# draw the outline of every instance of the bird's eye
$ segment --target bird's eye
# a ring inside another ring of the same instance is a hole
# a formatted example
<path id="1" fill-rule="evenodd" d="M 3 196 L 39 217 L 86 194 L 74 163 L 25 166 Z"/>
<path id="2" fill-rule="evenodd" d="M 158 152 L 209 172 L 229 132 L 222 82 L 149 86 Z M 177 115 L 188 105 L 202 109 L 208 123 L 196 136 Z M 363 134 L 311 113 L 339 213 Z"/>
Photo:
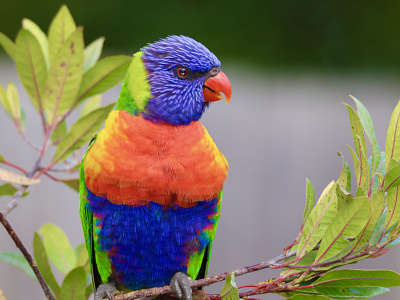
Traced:
<path id="1" fill-rule="evenodd" d="M 179 67 L 177 70 L 177 72 L 178 76 L 182 78 L 186 78 L 188 76 L 189 72 L 186 68 L 182 67 Z"/>
<path id="2" fill-rule="evenodd" d="M 219 72 L 219 68 L 215 67 L 210 70 L 210 75 L 212 76 L 216 76 Z"/>

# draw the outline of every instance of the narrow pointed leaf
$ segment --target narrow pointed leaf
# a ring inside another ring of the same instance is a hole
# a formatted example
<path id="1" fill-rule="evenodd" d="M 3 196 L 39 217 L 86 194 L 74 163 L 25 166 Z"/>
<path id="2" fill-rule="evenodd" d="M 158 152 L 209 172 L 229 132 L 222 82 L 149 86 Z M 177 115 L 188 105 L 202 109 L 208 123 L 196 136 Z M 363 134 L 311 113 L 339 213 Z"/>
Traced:
<path id="1" fill-rule="evenodd" d="M 102 107 L 93 111 L 87 115 L 81 118 L 76 122 L 72 126 L 69 133 L 65 137 L 58 145 L 53 161 L 61 161 L 65 159 L 75 150 L 81 147 L 90 141 L 93 136 L 99 129 L 107 117 L 109 113 L 114 107 L 115 103 L 108 105 L 109 106 Z"/>
<path id="2" fill-rule="evenodd" d="M 81 83 L 83 74 L 84 47 L 83 40 L 83 33 L 82 28 L 78 28 L 63 44 L 59 52 L 54 58 L 47 78 L 45 84 L 44 90 L 45 110 L 48 122 L 51 123 L 55 117 L 54 114 L 59 115 L 63 114 L 72 107 L 76 100 L 77 92 Z"/>
<path id="3" fill-rule="evenodd" d="M 7 96 L 6 90 L 4 88 L 0 83 L 0 102 L 3 106 L 5 110 L 10 117 L 12 116 L 12 113 Z"/>
<path id="4" fill-rule="evenodd" d="M 396 161 L 400 161 L 400 105 L 400 101 L 399 101 L 393 112 L 389 123 L 389 127 L 387 132 L 385 148 L 386 160 L 386 170 L 388 170 L 390 161 L 393 159 Z"/>
<path id="5" fill-rule="evenodd" d="M 361 122 L 357 114 L 352 107 L 346 104 L 345 104 L 348 110 L 351 127 L 355 149 L 360 160 L 364 152 L 366 156 L 367 147 L 366 146 L 366 141 L 364 136 L 363 129 Z"/>
<path id="6" fill-rule="evenodd" d="M 16 67 L 21 81 L 33 104 L 38 111 L 41 111 L 43 106 L 42 92 L 47 75 L 47 67 L 44 55 L 41 47 L 35 36 L 29 30 L 23 30 L 17 35 L 16 45 L 17 49 L 16 54 Z"/>
<path id="7" fill-rule="evenodd" d="M 7 90 L 7 96 L 8 102 L 13 120 L 18 122 L 19 124 L 21 121 L 21 109 L 19 95 L 17 90 L 15 86 L 11 81 L 8 85 Z"/>
<path id="8" fill-rule="evenodd" d="M 6 161 L 5 159 L 1 154 L 0 156 L 0 163 L 2 163 Z"/>
<path id="9" fill-rule="evenodd" d="M 72 189 L 79 193 L 79 179 L 75 178 L 71 179 L 61 179 L 60 181 Z"/>
<path id="10" fill-rule="evenodd" d="M 299 292 L 308 293 L 306 292 L 315 293 L 319 293 L 324 295 L 329 298 L 324 299 L 365 299 L 378 296 L 379 295 L 390 292 L 390 288 L 376 287 L 323 287 L 317 286 L 316 288 L 310 289 L 299 290 Z M 312 298 L 309 299 L 312 300 Z"/>
<path id="11" fill-rule="evenodd" d="M 303 233 L 300 241 L 297 253 L 297 257 L 303 256 L 314 248 L 323 237 L 327 228 L 335 216 L 337 212 L 337 208 L 336 185 L 332 181 L 324 190 L 316 205 L 311 212 L 305 224 L 303 229 Z"/>
<path id="12" fill-rule="evenodd" d="M 400 285 L 400 275 L 395 272 L 386 270 L 359 270 L 347 269 L 345 270 L 336 270 L 329 272 L 322 276 L 313 283 L 314 285 L 324 287 L 392 287 Z"/>
<path id="13" fill-rule="evenodd" d="M 352 96 L 350 96 L 355 102 L 356 103 L 358 115 L 363 127 L 371 145 L 372 152 L 372 156 L 371 173 L 375 172 L 379 164 L 380 160 L 380 151 L 377 140 L 374 127 L 371 116 L 366 108 L 359 100 Z"/>
<path id="14" fill-rule="evenodd" d="M 12 196 L 19 190 L 11 184 L 7 183 L 6 184 L 0 185 L 0 197 L 3 196 Z M 23 197 L 24 197 L 30 192 L 24 192 L 22 196 Z"/>
<path id="15" fill-rule="evenodd" d="M 319 295 L 318 295 L 298 294 L 296 295 L 294 295 L 288 298 L 285 299 L 288 300 L 322 300 L 331 299 L 325 296 Z"/>
<path id="16" fill-rule="evenodd" d="M 0 180 L 7 182 L 23 185 L 31 185 L 36 184 L 40 182 L 40 180 L 36 179 L 29 178 L 25 176 L 14 173 L 10 171 L 6 170 L 0 168 Z"/>
<path id="17" fill-rule="evenodd" d="M 347 172 L 345 166 L 345 161 L 343 155 L 339 152 L 337 152 L 338 156 L 341 156 L 342 158 L 342 169 L 341 174 L 337 182 L 340 186 L 342 186 L 346 191 L 347 189 L 347 182 L 348 184 L 347 176 Z"/>
<path id="18" fill-rule="evenodd" d="M 50 266 L 45 247 L 41 238 L 38 233 L 34 232 L 34 238 L 33 243 L 34 255 L 37 265 L 45 280 L 47 284 L 48 284 L 56 299 L 59 299 L 60 291 L 61 289 L 56 279 L 55 278 Z"/>
<path id="19" fill-rule="evenodd" d="M 60 9 L 52 21 L 49 28 L 48 38 L 49 48 L 49 56 L 51 64 L 53 66 L 53 61 L 57 55 L 63 45 L 71 35 L 76 30 L 76 26 L 72 16 L 69 11 L 66 5 L 62 5 Z"/>
<path id="20" fill-rule="evenodd" d="M 38 232 L 44 237 L 44 245 L 47 253 L 50 259 L 54 264 L 63 274 L 67 274 L 69 272 L 75 267 L 77 258 L 75 252 L 63 230 L 57 226 L 53 224 L 44 224 Z"/>
<path id="21" fill-rule="evenodd" d="M 85 72 L 93 66 L 94 66 L 100 57 L 105 39 L 104 37 L 100 37 L 88 45 L 85 49 L 84 54 L 85 52 L 84 72 Z"/>
<path id="22" fill-rule="evenodd" d="M 25 29 L 29 31 L 35 36 L 41 47 L 46 63 L 47 68 L 48 70 L 50 66 L 49 57 L 48 44 L 48 40 L 46 34 L 42 31 L 38 25 L 29 19 L 25 18 L 22 21 L 22 25 L 23 29 Z"/>
<path id="23" fill-rule="evenodd" d="M 101 95 L 96 95 L 91 98 L 85 101 L 85 103 L 82 108 L 81 112 L 80 117 L 82 117 L 93 111 L 101 106 Z"/>
<path id="24" fill-rule="evenodd" d="M 127 69 L 131 61 L 131 57 L 123 55 L 119 55 L 117 56 L 113 56 L 107 57 L 103 59 L 98 62 L 84 74 L 81 86 L 79 92 L 78 97 L 81 101 L 84 99 L 93 95 L 104 93 L 104 92 L 113 87 L 122 81 L 126 75 Z"/>
<path id="25" fill-rule="evenodd" d="M 15 45 L 7 36 L 0 32 L 0 45 L 11 58 L 15 61 L 16 51 L 16 47 Z"/>
<path id="26" fill-rule="evenodd" d="M 235 275 L 232 271 L 232 273 L 230 273 L 225 282 L 225 284 L 221 291 L 220 296 L 224 296 L 220 299 L 227 300 L 239 300 L 239 295 L 237 286 L 235 280 Z"/>
<path id="27" fill-rule="evenodd" d="M 306 202 L 305 209 L 303 215 L 303 224 L 305 223 L 314 206 L 315 200 L 315 195 L 313 187 L 311 183 L 307 178 L 306 180 Z"/>
<path id="28" fill-rule="evenodd" d="M 399 186 L 395 186 L 397 187 L 388 190 L 387 193 L 386 199 L 387 203 L 387 214 L 385 222 L 385 228 L 389 228 L 394 224 L 400 219 L 400 201 Z"/>
<path id="29" fill-rule="evenodd" d="M 343 207 L 332 220 L 327 229 L 319 248 L 316 260 L 320 261 L 327 260 L 335 256 L 345 249 L 350 243 L 348 240 L 356 237 L 364 227 L 369 219 L 370 211 L 370 203 L 368 197 L 358 197 L 360 198 L 355 198 L 350 202 L 346 203 Z"/>
<path id="30" fill-rule="evenodd" d="M 375 174 L 372 174 L 371 173 L 373 182 L 371 190 L 372 190 L 372 195 L 374 195 L 377 191 L 380 185 L 383 181 L 383 174 L 387 173 L 385 168 L 386 166 L 385 158 L 386 160 L 385 154 L 386 153 L 382 152 L 380 154 L 380 160 L 377 169 L 375 170 Z M 380 181 L 380 178 L 382 178 L 382 181 Z"/>
<path id="31" fill-rule="evenodd" d="M 21 253 L 17 252 L 11 252 L 3 251 L 5 252 L 0 252 L 0 259 L 23 270 L 24 272 L 36 280 L 37 279 L 31 267 L 25 258 Z"/>
<path id="32" fill-rule="evenodd" d="M 86 293 L 86 281 L 85 279 L 86 275 L 83 267 L 78 267 L 69 272 L 65 278 L 62 284 L 60 296 L 60 300 L 85 300 L 86 298 L 85 291 Z"/>

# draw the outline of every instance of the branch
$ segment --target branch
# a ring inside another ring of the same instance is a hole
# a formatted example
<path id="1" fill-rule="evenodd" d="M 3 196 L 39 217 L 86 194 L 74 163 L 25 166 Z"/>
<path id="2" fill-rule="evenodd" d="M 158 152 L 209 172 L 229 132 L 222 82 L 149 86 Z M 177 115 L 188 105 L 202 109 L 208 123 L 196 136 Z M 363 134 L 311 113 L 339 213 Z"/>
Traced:
<path id="1" fill-rule="evenodd" d="M 55 300 L 55 299 L 50 290 L 44 279 L 37 266 L 34 260 L 17 235 L 13 229 L 10 224 L 6 219 L 5 215 L 1 212 L 0 213 L 0 222 L 1 222 L 16 245 L 20 250 L 28 262 L 36 276 L 45 294 L 47 299 L 51 300 Z M 14 196 L 13 201 L 15 198 Z"/>
<path id="2" fill-rule="evenodd" d="M 263 269 L 268 268 L 272 265 L 274 265 L 278 262 L 290 257 L 296 255 L 296 250 L 283 254 L 281 254 L 276 257 L 258 264 L 231 271 L 226 272 L 203 279 L 196 280 L 191 282 L 190 285 L 192 288 L 210 285 L 224 280 L 232 273 L 238 276 Z M 153 288 L 134 291 L 128 293 L 114 297 L 114 300 L 132 300 L 137 298 L 146 297 L 151 297 L 164 294 L 174 293 L 170 285 L 166 286 Z"/>

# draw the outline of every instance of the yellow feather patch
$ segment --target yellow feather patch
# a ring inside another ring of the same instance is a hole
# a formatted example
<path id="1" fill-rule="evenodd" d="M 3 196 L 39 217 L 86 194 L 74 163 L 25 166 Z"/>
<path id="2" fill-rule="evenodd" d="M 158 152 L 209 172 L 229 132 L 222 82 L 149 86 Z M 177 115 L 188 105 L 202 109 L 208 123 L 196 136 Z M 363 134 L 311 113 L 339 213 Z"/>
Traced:
<path id="1" fill-rule="evenodd" d="M 143 52 L 140 51 L 133 55 L 133 59 L 128 71 L 129 72 L 128 87 L 132 97 L 137 105 L 140 111 L 143 111 L 146 104 L 151 97 L 150 86 L 147 79 L 148 73 L 146 69 L 142 60 Z"/>

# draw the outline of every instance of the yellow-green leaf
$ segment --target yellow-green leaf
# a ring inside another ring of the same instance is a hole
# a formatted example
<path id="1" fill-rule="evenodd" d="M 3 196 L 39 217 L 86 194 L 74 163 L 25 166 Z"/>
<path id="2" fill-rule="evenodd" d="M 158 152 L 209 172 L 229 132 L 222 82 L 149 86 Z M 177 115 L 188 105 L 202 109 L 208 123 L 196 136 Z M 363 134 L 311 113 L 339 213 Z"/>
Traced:
<path id="1" fill-rule="evenodd" d="M 62 140 L 62 138 L 64 138 L 68 131 L 67 124 L 65 120 L 64 120 L 54 129 L 51 136 L 51 140 L 54 142 L 58 142 Z"/>
<path id="2" fill-rule="evenodd" d="M 34 255 L 37 265 L 47 284 L 48 284 L 56 299 L 59 299 L 60 295 L 60 291 L 61 289 L 51 269 L 45 247 L 41 238 L 39 234 L 36 231 L 34 234 L 33 245 Z"/>
<path id="3" fill-rule="evenodd" d="M 309 215 L 303 229 L 303 233 L 299 244 L 297 253 L 297 257 L 301 257 L 313 249 L 317 245 L 324 235 L 326 230 L 334 217 L 337 213 L 337 208 L 338 202 L 336 194 L 336 184 L 332 181 L 324 190 L 321 195 L 317 203 Z"/>
<path id="4" fill-rule="evenodd" d="M 355 238 L 366 225 L 370 215 L 370 203 L 368 197 L 358 197 L 349 202 L 346 203 L 343 207 L 331 221 L 321 242 L 316 259 L 316 261 L 322 261 L 327 260 L 335 256 L 341 252 L 350 244 L 349 239 Z"/>
<path id="5" fill-rule="evenodd" d="M 9 105 L 6 91 L 0 83 L 0 102 L 3 106 L 8 115 L 11 117 L 12 115 L 11 109 Z"/>
<path id="6" fill-rule="evenodd" d="M 36 184 L 40 182 L 40 180 L 36 179 L 29 178 L 25 176 L 14 173 L 10 171 L 6 170 L 0 168 L 0 180 L 7 182 L 23 185 L 31 185 Z"/>
<path id="7" fill-rule="evenodd" d="M 16 50 L 16 46 L 15 45 L 7 36 L 0 32 L 0 46 L 2 46 L 6 53 L 15 61 Z"/>
<path id="8" fill-rule="evenodd" d="M 83 267 L 78 267 L 69 272 L 65 278 L 63 282 L 61 287 L 60 300 L 85 300 L 86 298 L 85 291 L 86 293 L 86 275 Z"/>
<path id="9" fill-rule="evenodd" d="M 237 286 L 235 280 L 235 273 L 233 272 L 231 272 L 226 279 L 225 284 L 220 293 L 220 297 L 223 297 L 220 299 L 227 300 L 238 300 L 240 299 Z"/>
<path id="10" fill-rule="evenodd" d="M 303 224 L 305 223 L 314 206 L 315 200 L 315 195 L 313 187 L 310 181 L 306 178 L 306 202 L 305 209 L 303 215 Z"/>
<path id="11" fill-rule="evenodd" d="M 123 80 L 126 74 L 127 70 L 132 58 L 130 56 L 122 55 L 117 55 L 104 58 L 99 61 L 91 68 L 85 73 L 82 82 L 79 92 L 78 97 L 80 101 L 90 96 L 103 93 Z"/>
<path id="12" fill-rule="evenodd" d="M 55 63 L 54 60 L 58 54 L 64 43 L 68 40 L 72 33 L 76 31 L 76 26 L 72 16 L 68 9 L 66 5 L 62 5 L 61 7 L 52 21 L 49 28 L 48 38 L 49 50 L 49 55 L 51 66 Z"/>
<path id="13" fill-rule="evenodd" d="M 33 104 L 38 111 L 41 111 L 43 107 L 42 92 L 47 75 L 47 68 L 45 58 L 41 47 L 35 36 L 29 30 L 23 30 L 17 35 L 16 45 L 17 49 L 16 54 L 16 66 L 20 79 L 30 98 Z"/>
<path id="14" fill-rule="evenodd" d="M 95 65 L 95 64 L 98 60 L 101 54 L 103 46 L 105 39 L 104 37 L 100 37 L 88 45 L 85 49 L 84 54 L 85 52 L 84 72 L 85 72 L 93 66 Z"/>
<path id="15" fill-rule="evenodd" d="M 0 196 L 12 196 L 19 190 L 11 184 L 9 183 L 5 183 L 7 184 L 0 185 Z M 24 192 L 22 196 L 23 197 L 25 197 L 28 193 L 29 192 Z"/>
<path id="16" fill-rule="evenodd" d="M 38 25 L 29 19 L 25 18 L 22 21 L 22 28 L 28 30 L 35 36 L 38 41 L 40 45 L 45 58 L 47 69 L 49 69 L 50 65 L 49 59 L 48 40 L 46 34 L 42 31 Z"/>
<path id="17" fill-rule="evenodd" d="M 385 229 L 389 228 L 398 221 L 399 221 L 400 217 L 400 190 L 399 186 L 395 186 L 397 187 L 392 188 L 387 191 L 386 202 L 387 200 L 387 213 L 385 223 Z"/>
<path id="18" fill-rule="evenodd" d="M 85 101 L 85 103 L 82 108 L 81 112 L 80 117 L 82 117 L 93 111 L 101 106 L 101 100 L 102 96 L 100 95 L 96 95 L 91 98 Z"/>
<path id="19" fill-rule="evenodd" d="M 71 245 L 64 231 L 57 226 L 53 224 L 44 224 L 38 232 L 44 237 L 44 245 L 46 252 L 50 259 L 54 264 L 63 274 L 67 274 L 69 272 L 75 267 L 77 259 L 74 248 Z"/>
<path id="20" fill-rule="evenodd" d="M 387 132 L 385 148 L 386 162 L 386 170 L 388 170 L 390 162 L 393 158 L 396 162 L 400 160 L 400 105 L 400 101 L 399 101 L 393 112 L 389 123 L 389 127 Z"/>
<path id="21" fill-rule="evenodd" d="M 72 107 L 76 100 L 77 92 L 81 83 L 83 72 L 84 49 L 83 38 L 83 29 L 80 27 L 64 42 L 59 52 L 54 58 L 46 80 L 43 94 L 45 101 L 45 110 L 48 123 L 51 124 L 56 117 L 54 114 L 59 115 L 63 114 Z"/>
<path id="22" fill-rule="evenodd" d="M 99 129 L 107 117 L 109 113 L 114 107 L 115 103 L 109 105 L 95 110 L 81 118 L 73 124 L 68 134 L 64 138 L 57 146 L 57 150 L 53 159 L 53 162 L 61 161 L 65 159 L 75 150 L 81 147 L 90 141 L 93 136 Z"/>
<path id="23" fill-rule="evenodd" d="M 36 280 L 37 279 L 31 267 L 24 256 L 19 252 L 13 252 L 3 251 L 5 252 L 0 252 L 0 259 L 10 264 L 19 268 L 25 272 L 25 273 L 31 277 Z"/>
<path id="24" fill-rule="evenodd" d="M 72 189 L 79 193 L 79 179 L 75 178 L 71 179 L 61 179 L 60 181 Z"/>

